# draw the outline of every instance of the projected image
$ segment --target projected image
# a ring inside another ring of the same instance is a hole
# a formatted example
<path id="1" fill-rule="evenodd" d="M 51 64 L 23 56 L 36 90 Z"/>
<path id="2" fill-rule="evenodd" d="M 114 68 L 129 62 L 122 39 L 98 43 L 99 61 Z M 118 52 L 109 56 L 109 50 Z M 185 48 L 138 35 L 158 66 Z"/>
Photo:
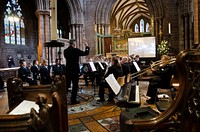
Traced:
<path id="1" fill-rule="evenodd" d="M 138 55 L 143 58 L 156 57 L 156 50 L 155 37 L 140 37 L 136 38 L 128 38 L 128 51 L 129 55 L 135 54 L 133 55 Z"/>

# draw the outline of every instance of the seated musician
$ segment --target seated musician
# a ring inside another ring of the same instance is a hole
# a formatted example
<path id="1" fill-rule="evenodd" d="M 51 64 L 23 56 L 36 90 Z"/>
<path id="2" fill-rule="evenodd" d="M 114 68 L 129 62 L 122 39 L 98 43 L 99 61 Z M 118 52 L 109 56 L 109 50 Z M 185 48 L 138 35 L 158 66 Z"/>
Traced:
<path id="1" fill-rule="evenodd" d="M 105 75 L 104 74 L 104 78 L 105 78 L 111 74 L 113 74 L 116 79 L 121 76 L 123 76 L 123 71 L 122 67 L 117 58 L 118 57 L 112 57 L 112 64 L 109 68 L 108 66 L 108 69 Z M 105 101 L 104 94 L 104 89 L 107 88 L 109 89 L 109 97 L 108 101 L 111 102 L 113 101 L 114 97 L 114 93 L 106 81 L 103 79 L 101 83 L 99 85 L 99 95 L 100 99 L 96 101 L 100 102 L 104 102 Z"/>
<path id="2" fill-rule="evenodd" d="M 85 83 L 85 86 L 88 86 L 88 77 L 89 79 L 92 83 L 93 86 L 94 83 L 95 75 L 94 71 L 93 73 L 92 70 L 89 64 L 89 62 L 90 62 L 94 61 L 90 58 L 87 58 L 86 63 L 83 63 L 83 66 L 81 70 L 82 70 L 83 75 Z"/>
<path id="3" fill-rule="evenodd" d="M 170 57 L 166 55 L 162 55 L 161 57 L 161 61 L 162 63 L 157 70 L 153 68 L 151 68 L 153 74 L 157 76 L 158 76 L 158 78 L 154 78 L 151 80 L 150 80 L 147 92 L 147 96 L 151 97 L 150 99 L 146 101 L 147 103 L 152 104 L 156 101 L 157 98 L 156 97 L 157 88 L 170 88 L 170 82 L 172 77 L 172 73 L 173 69 L 172 68 L 173 66 L 169 64 Z"/>
<path id="4" fill-rule="evenodd" d="M 51 84 L 50 70 L 48 69 L 51 67 L 48 67 L 48 61 L 47 60 L 43 60 L 42 65 L 40 68 L 41 83 L 42 84 Z"/>
<path id="5" fill-rule="evenodd" d="M 56 59 L 55 62 L 57 64 L 53 65 L 53 70 L 52 68 L 53 72 L 53 77 L 55 77 L 57 75 L 61 77 L 62 77 L 63 74 L 64 76 L 65 70 L 65 66 L 61 64 L 61 60 L 60 59 Z"/>
<path id="6" fill-rule="evenodd" d="M 123 76 L 125 76 L 125 81 L 127 77 L 127 76 L 130 72 L 131 70 L 131 66 L 129 62 L 128 64 L 128 58 L 126 57 L 122 57 L 121 63 L 123 71 Z"/>
<path id="7" fill-rule="evenodd" d="M 31 85 L 37 85 L 37 81 L 33 80 L 31 76 L 31 72 L 29 68 L 28 69 L 27 65 L 25 61 L 20 61 L 20 67 L 18 71 L 18 77 L 24 82 L 30 83 L 28 84 Z"/>
<path id="8" fill-rule="evenodd" d="M 39 76 L 39 70 L 38 61 L 37 60 L 33 60 L 33 65 L 31 67 L 31 71 L 33 75 L 33 78 L 36 82 L 38 80 Z"/>

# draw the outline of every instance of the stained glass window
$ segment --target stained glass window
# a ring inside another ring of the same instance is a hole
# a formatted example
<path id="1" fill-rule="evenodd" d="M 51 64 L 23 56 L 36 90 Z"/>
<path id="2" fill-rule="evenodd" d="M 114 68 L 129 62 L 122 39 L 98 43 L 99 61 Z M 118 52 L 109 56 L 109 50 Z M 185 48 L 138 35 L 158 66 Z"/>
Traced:
<path id="1" fill-rule="evenodd" d="M 144 20 L 142 18 L 140 21 L 140 32 L 144 32 Z"/>
<path id="2" fill-rule="evenodd" d="M 25 27 L 22 15 L 22 11 L 20 7 L 16 1 L 16 0 L 8 1 L 8 2 L 6 6 L 6 10 L 4 14 L 4 23 L 5 43 L 8 44 L 25 45 Z"/>
<path id="3" fill-rule="evenodd" d="M 10 39 L 9 26 L 9 22 L 7 18 L 7 16 L 5 16 L 4 21 L 4 26 L 5 30 L 4 28 L 5 38 L 5 43 L 10 43 Z"/>
<path id="4" fill-rule="evenodd" d="M 139 32 L 139 27 L 137 23 L 135 25 L 135 32 Z"/>
<path id="5" fill-rule="evenodd" d="M 146 24 L 146 32 L 150 32 L 150 26 L 148 22 Z"/>

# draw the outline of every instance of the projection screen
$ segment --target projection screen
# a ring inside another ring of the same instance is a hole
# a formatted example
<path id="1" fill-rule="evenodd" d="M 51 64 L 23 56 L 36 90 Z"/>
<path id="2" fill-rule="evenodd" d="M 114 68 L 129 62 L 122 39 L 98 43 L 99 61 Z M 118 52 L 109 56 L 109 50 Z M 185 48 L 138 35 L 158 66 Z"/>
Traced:
<path id="1" fill-rule="evenodd" d="M 151 58 L 156 57 L 156 48 L 155 37 L 140 37 L 136 38 L 128 38 L 128 54 L 130 55 L 135 54 L 133 55 L 138 55 L 143 58 Z"/>

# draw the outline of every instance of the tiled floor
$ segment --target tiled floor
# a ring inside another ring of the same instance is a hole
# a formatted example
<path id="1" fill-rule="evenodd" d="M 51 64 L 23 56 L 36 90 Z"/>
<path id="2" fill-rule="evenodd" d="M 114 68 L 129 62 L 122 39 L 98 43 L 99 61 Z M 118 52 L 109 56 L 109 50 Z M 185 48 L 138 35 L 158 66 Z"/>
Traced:
<path id="1" fill-rule="evenodd" d="M 98 96 L 98 87 L 96 87 L 96 93 L 94 96 L 94 86 L 89 85 L 91 86 L 85 87 L 87 86 L 80 86 L 83 88 L 79 93 L 78 99 L 81 103 L 78 105 L 69 105 L 68 108 L 68 119 L 70 132 L 83 132 L 98 131 L 107 132 L 105 131 L 117 132 L 120 130 L 119 121 L 119 116 L 121 112 L 124 109 L 122 109 L 118 107 L 114 104 L 109 104 L 108 102 L 102 103 L 97 102 Z M 5 92 L 1 92 L 0 95 L 0 114 L 5 114 L 9 110 L 8 103 L 7 92 L 5 88 Z M 142 105 L 140 106 L 142 107 L 149 106 L 144 101 L 148 98 L 144 95 L 146 94 L 146 89 L 148 85 L 148 82 L 140 82 L 140 92 Z"/>

